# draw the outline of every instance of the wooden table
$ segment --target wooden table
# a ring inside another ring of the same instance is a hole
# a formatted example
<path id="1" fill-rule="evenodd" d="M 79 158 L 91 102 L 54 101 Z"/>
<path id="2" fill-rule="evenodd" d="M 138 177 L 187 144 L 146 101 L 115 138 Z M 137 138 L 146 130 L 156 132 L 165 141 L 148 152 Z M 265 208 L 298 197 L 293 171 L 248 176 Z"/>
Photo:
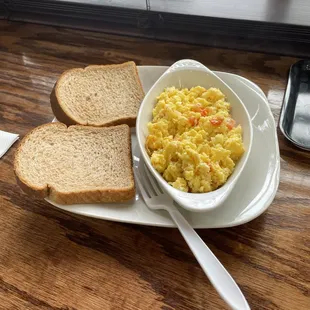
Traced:
<path id="1" fill-rule="evenodd" d="M 227 309 L 207 279 L 177 230 L 116 223 L 75 216 L 57 209 L 42 200 L 35 200 L 24 194 L 16 184 L 12 166 L 16 143 L 0 161 L 0 228 L 0 309 L 46 309 L 50 310 L 71 309 L 166 309 Z M 53 117 L 49 102 L 49 95 L 56 79 L 66 69 L 94 64 L 118 63 L 133 59 L 138 65 L 169 65 L 180 58 L 194 58 L 213 69 L 235 73 L 250 79 L 259 85 L 267 96 L 276 120 L 278 119 L 287 77 L 287 70 L 297 59 L 293 58 L 210 48 L 50 27 L 1 21 L 0 26 L 0 129 L 24 135 L 34 127 L 50 121 Z M 309 153 L 297 149 L 287 142 L 279 132 L 281 156 L 281 181 L 275 200 L 263 215 L 249 223 L 235 228 L 197 231 L 240 285 L 252 309 L 274 309 L 303 310 L 310 309 L 310 158 Z"/>

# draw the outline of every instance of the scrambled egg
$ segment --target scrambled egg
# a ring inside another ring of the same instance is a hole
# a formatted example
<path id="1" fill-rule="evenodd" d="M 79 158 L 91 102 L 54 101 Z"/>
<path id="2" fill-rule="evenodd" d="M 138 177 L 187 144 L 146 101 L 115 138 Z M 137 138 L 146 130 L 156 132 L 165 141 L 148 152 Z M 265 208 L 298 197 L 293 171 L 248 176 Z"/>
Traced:
<path id="1" fill-rule="evenodd" d="M 242 137 L 242 129 L 240 125 L 236 126 L 230 114 L 230 104 L 225 100 L 225 96 L 219 89 L 213 88 L 208 89 L 199 86 L 189 89 L 177 89 L 173 87 L 167 88 L 158 96 L 156 105 L 153 110 L 153 121 L 148 124 L 149 135 L 146 140 L 146 148 L 154 168 L 163 175 L 164 179 L 175 188 L 186 192 L 201 193 L 212 191 L 223 185 L 232 173 L 236 163 L 244 152 Z"/>

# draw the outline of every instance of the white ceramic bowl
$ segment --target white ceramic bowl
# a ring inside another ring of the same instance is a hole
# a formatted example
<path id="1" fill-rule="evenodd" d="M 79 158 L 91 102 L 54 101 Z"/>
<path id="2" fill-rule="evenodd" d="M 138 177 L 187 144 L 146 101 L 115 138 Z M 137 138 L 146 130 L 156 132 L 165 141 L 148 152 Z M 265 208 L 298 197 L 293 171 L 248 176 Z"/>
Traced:
<path id="1" fill-rule="evenodd" d="M 206 211 L 211 210 L 219 206 L 229 195 L 237 181 L 248 159 L 252 144 L 252 124 L 248 113 L 244 105 L 240 99 L 231 88 L 209 69 L 197 61 L 186 59 L 175 63 L 160 77 L 146 95 L 140 107 L 137 118 L 136 127 L 137 138 L 143 159 L 149 169 L 163 189 L 181 206 L 192 211 Z M 152 111 L 157 101 L 156 98 L 166 87 L 190 88 L 198 85 L 207 88 L 214 87 L 218 88 L 226 95 L 227 101 L 231 103 L 232 108 L 231 113 L 236 122 L 242 126 L 243 130 L 243 140 L 245 152 L 237 164 L 233 172 L 224 185 L 218 189 L 214 191 L 206 193 L 186 193 L 172 187 L 155 169 L 152 165 L 145 148 L 145 143 L 148 132 L 147 124 L 152 120 Z"/>

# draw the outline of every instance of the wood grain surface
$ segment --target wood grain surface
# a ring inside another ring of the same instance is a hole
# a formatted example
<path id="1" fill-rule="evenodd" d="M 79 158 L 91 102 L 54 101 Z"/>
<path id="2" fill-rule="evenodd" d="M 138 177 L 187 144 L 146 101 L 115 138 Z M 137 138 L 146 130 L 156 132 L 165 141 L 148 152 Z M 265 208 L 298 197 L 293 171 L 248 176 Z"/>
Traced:
<path id="1" fill-rule="evenodd" d="M 12 167 L 17 142 L 0 160 L 0 309 L 92 310 L 103 309 L 178 309 L 183 310 L 228 309 L 210 284 L 177 230 L 124 224 L 80 217 L 58 210 L 42 200 L 34 200 L 22 192 L 16 183 Z M 181 58 L 192 58 L 202 62 L 213 69 L 239 74 L 258 84 L 267 96 L 277 122 L 289 67 L 298 59 L 285 57 L 164 42 L 19 23 L 10 23 L 2 21 L 0 25 L 0 130 L 18 133 L 23 137 L 28 131 L 39 125 L 50 121 L 53 117 L 49 102 L 49 95 L 56 79 L 66 69 L 94 64 L 118 63 L 133 59 L 138 65 L 169 65 Z M 270 309 L 305 310 L 310 308 L 310 154 L 297 149 L 285 140 L 279 132 L 281 159 L 281 181 L 275 200 L 263 215 L 249 223 L 235 228 L 198 231 L 200 235 L 230 272 L 242 289 L 252 309 Z"/>

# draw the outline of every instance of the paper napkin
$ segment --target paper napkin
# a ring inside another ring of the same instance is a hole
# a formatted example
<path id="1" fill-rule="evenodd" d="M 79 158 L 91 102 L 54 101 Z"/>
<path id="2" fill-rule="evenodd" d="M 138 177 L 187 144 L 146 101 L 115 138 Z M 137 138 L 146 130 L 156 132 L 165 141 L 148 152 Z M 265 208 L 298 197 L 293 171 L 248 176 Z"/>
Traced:
<path id="1" fill-rule="evenodd" d="M 19 135 L 3 131 L 0 130 L 0 158 L 5 154 L 14 143 L 15 142 L 19 139 Z"/>

